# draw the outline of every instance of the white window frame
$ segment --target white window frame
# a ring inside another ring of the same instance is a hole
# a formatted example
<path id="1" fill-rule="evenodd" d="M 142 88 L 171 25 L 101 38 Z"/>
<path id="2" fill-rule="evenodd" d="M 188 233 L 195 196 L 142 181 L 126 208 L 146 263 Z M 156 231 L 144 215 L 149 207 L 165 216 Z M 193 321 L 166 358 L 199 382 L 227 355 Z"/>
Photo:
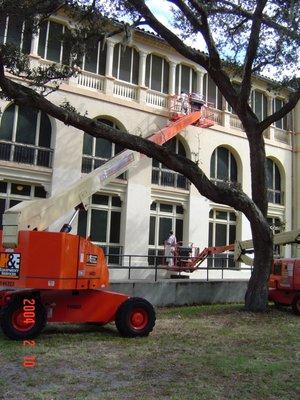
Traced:
<path id="1" fill-rule="evenodd" d="M 3 44 L 6 44 L 8 31 L 9 21 L 9 15 L 6 16 L 6 17 L 4 33 L 3 40 Z M 21 50 L 23 47 L 24 36 L 25 26 L 25 20 L 22 24 L 22 29 L 19 48 L 21 52 Z"/>
<path id="2" fill-rule="evenodd" d="M 164 94 L 163 88 L 164 88 L 164 67 L 166 62 L 169 66 L 169 62 L 163 57 L 159 55 L 152 53 L 147 55 L 151 58 L 149 58 L 149 89 L 155 91 L 157 90 L 153 89 L 152 88 L 152 61 L 153 55 L 162 59 L 162 64 L 161 77 L 160 90 L 159 92 Z M 168 82 L 167 83 L 168 85 Z"/>
<path id="3" fill-rule="evenodd" d="M 178 84 L 177 93 L 178 95 L 181 94 L 182 89 L 181 88 L 182 69 L 183 66 L 189 68 L 189 91 L 187 92 L 192 93 L 193 91 L 193 71 L 195 71 L 192 67 L 185 64 L 177 64 L 178 68 Z"/>
<path id="4" fill-rule="evenodd" d="M 45 46 L 42 57 L 43 59 L 48 60 L 47 56 L 48 50 L 48 44 L 49 36 L 50 24 L 53 23 L 60 25 L 62 25 L 62 34 L 64 35 L 65 33 L 66 25 L 63 23 L 59 21 L 53 20 L 48 20 L 47 22 L 46 35 L 45 42 Z M 59 64 L 62 64 L 63 52 L 64 48 L 63 43 L 63 41 L 61 41 L 60 46 L 60 51 Z M 40 33 L 39 31 L 38 33 Z"/>

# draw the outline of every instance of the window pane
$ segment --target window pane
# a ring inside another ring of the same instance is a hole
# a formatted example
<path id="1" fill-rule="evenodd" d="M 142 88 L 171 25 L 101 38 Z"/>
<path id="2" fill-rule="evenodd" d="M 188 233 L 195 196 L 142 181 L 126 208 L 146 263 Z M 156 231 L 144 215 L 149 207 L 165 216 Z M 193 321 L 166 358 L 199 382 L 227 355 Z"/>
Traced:
<path id="1" fill-rule="evenodd" d="M 150 220 L 149 235 L 149 245 L 155 245 L 155 232 L 156 218 L 154 216 L 150 216 Z"/>
<path id="2" fill-rule="evenodd" d="M 100 46 L 99 64 L 98 69 L 98 74 L 103 75 L 105 75 L 106 65 L 106 54 L 107 50 L 106 43 L 103 49 L 103 44 L 101 41 Z"/>
<path id="3" fill-rule="evenodd" d="M 159 218 L 159 245 L 163 245 L 165 240 L 168 238 L 170 230 L 172 230 L 172 219 L 170 218 Z"/>
<path id="4" fill-rule="evenodd" d="M 237 182 L 237 166 L 236 161 L 233 155 L 231 154 L 230 158 L 231 168 L 231 172 L 230 181 L 233 182 Z"/>
<path id="5" fill-rule="evenodd" d="M 120 212 L 112 211 L 111 214 L 110 234 L 110 243 L 119 243 L 120 241 L 120 226 L 121 214 Z"/>
<path id="6" fill-rule="evenodd" d="M 190 68 L 184 65 L 182 65 L 181 68 L 181 91 L 183 91 L 186 93 L 190 93 Z"/>
<path id="7" fill-rule="evenodd" d="M 209 247 L 212 247 L 213 245 L 213 223 L 210 222 L 209 225 Z"/>
<path id="8" fill-rule="evenodd" d="M 254 95 L 254 99 L 255 103 L 254 106 L 255 113 L 260 121 L 262 121 L 263 116 L 262 109 L 263 105 L 262 98 L 262 93 L 256 92 L 255 90 Z"/>
<path id="9" fill-rule="evenodd" d="M 226 237 L 227 225 L 223 224 L 215 224 L 216 233 L 215 242 L 215 246 L 221 246 L 226 245 Z"/>
<path id="10" fill-rule="evenodd" d="M 7 191 L 7 183 L 2 181 L 0 181 L 0 193 L 6 193 Z"/>
<path id="11" fill-rule="evenodd" d="M 214 210 L 210 210 L 209 214 L 209 218 L 213 218 L 214 216 Z"/>
<path id="12" fill-rule="evenodd" d="M 83 154 L 88 155 L 92 155 L 93 141 L 93 137 L 86 133 L 84 133 L 83 148 Z"/>
<path id="13" fill-rule="evenodd" d="M 0 15 L 0 44 L 2 44 L 4 40 L 4 35 L 6 23 L 6 17 L 7 19 L 6 15 Z"/>
<path id="14" fill-rule="evenodd" d="M 121 201 L 120 197 L 116 196 L 113 196 L 112 199 L 112 206 L 119 207 L 121 207 L 122 203 L 121 205 Z"/>
<path id="15" fill-rule="evenodd" d="M 5 199 L 0 199 L 0 229 L 4 228 L 3 227 L 2 223 L 2 219 L 5 209 Z"/>
<path id="16" fill-rule="evenodd" d="M 120 56 L 119 79 L 128 82 L 130 82 L 131 65 L 132 49 L 133 48 L 127 47 L 126 48 L 124 52 L 122 48 L 120 54 Z"/>
<path id="17" fill-rule="evenodd" d="M 151 84 L 151 89 L 161 92 L 161 87 L 162 81 L 161 83 L 162 77 L 162 58 L 155 55 L 152 55 L 152 65 Z"/>
<path id="18" fill-rule="evenodd" d="M 12 140 L 13 126 L 15 107 L 14 105 L 11 105 L 4 111 L 1 119 L 0 132 L 0 139 L 5 140 Z"/>
<path id="19" fill-rule="evenodd" d="M 46 58 L 45 55 L 45 51 L 46 37 L 48 22 L 44 22 L 40 27 L 39 37 L 38 52 L 38 56 L 39 54 L 42 58 Z"/>
<path id="20" fill-rule="evenodd" d="M 31 188 L 31 186 L 20 184 L 16 184 L 12 183 L 11 186 L 11 193 L 14 194 L 25 196 L 30 196 Z"/>
<path id="21" fill-rule="evenodd" d="M 163 93 L 164 93 L 168 94 L 169 90 L 169 64 L 165 59 L 164 61 L 164 65 L 163 69 L 164 73 L 163 88 Z"/>
<path id="22" fill-rule="evenodd" d="M 107 211 L 102 210 L 98 210 L 92 209 L 91 212 L 91 225 L 90 236 L 92 241 L 102 242 L 106 242 L 107 217 Z"/>
<path id="23" fill-rule="evenodd" d="M 160 211 L 170 213 L 174 212 L 173 211 L 173 206 L 168 204 L 160 204 Z"/>
<path id="24" fill-rule="evenodd" d="M 36 127 L 37 119 L 37 111 L 29 107 L 19 106 L 18 121 L 17 125 L 16 138 L 16 142 L 28 144 L 35 144 Z"/>
<path id="25" fill-rule="evenodd" d="M 211 157 L 210 166 L 210 176 L 213 180 L 214 179 L 216 178 L 215 173 L 215 161 L 216 155 L 216 151 L 215 149 Z"/>
<path id="26" fill-rule="evenodd" d="M 109 198 L 108 196 L 95 194 L 95 195 L 92 196 L 92 204 L 95 204 L 108 205 Z"/>
<path id="27" fill-rule="evenodd" d="M 112 73 L 114 77 L 118 78 L 118 68 L 119 52 L 120 44 L 114 46 L 113 59 L 113 69 Z"/>
<path id="28" fill-rule="evenodd" d="M 177 241 L 181 241 L 182 243 L 183 239 L 183 220 L 179 219 L 176 219 L 176 223 L 175 232 L 177 240 Z"/>
<path id="29" fill-rule="evenodd" d="M 235 242 L 236 236 L 236 226 L 234 225 L 230 225 L 229 228 L 229 244 L 233 244 Z"/>
<path id="30" fill-rule="evenodd" d="M 18 48 L 20 49 L 22 30 L 23 25 L 23 21 L 21 21 L 19 17 L 9 16 L 9 19 L 7 37 L 6 42 L 14 45 Z"/>
<path id="31" fill-rule="evenodd" d="M 175 93 L 180 94 L 179 83 L 179 71 L 181 67 L 180 64 L 177 64 L 176 66 L 175 81 Z"/>
<path id="32" fill-rule="evenodd" d="M 230 214 L 230 220 L 232 221 L 236 221 L 236 214 L 232 212 Z"/>
<path id="33" fill-rule="evenodd" d="M 152 202 L 152 203 L 150 207 L 151 210 L 156 210 L 156 204 L 157 206 L 156 202 Z"/>
<path id="34" fill-rule="evenodd" d="M 47 193 L 44 188 L 45 187 L 40 186 L 36 186 L 34 189 L 34 196 L 37 197 L 42 198 L 46 198 L 47 194 Z"/>
<path id="35" fill-rule="evenodd" d="M 112 157 L 112 143 L 105 139 L 99 138 L 97 138 L 96 141 L 95 156 L 104 158 L 108 159 Z"/>
<path id="36" fill-rule="evenodd" d="M 151 55 L 148 55 L 146 61 L 146 72 L 145 83 L 146 87 L 149 87 L 150 83 L 150 67 L 151 59 Z"/>
<path id="37" fill-rule="evenodd" d="M 196 92 L 197 90 L 197 75 L 196 71 L 192 70 L 192 92 Z"/>
<path id="38" fill-rule="evenodd" d="M 184 212 L 184 210 L 182 206 L 176 206 L 176 213 L 179 214 L 183 214 Z"/>
<path id="39" fill-rule="evenodd" d="M 218 219 L 227 220 L 227 216 L 228 216 L 227 212 L 216 210 L 216 214 L 215 218 Z"/>
<path id="40" fill-rule="evenodd" d="M 31 49 L 32 31 L 30 26 L 28 26 L 28 23 L 25 23 L 25 27 L 23 35 L 23 42 L 22 49 L 21 49 L 23 53 L 28 54 L 29 54 Z"/>
<path id="41" fill-rule="evenodd" d="M 214 82 L 211 78 L 212 77 L 208 76 L 208 96 L 207 100 L 209 103 L 213 103 L 213 107 L 217 108 L 216 99 L 216 86 Z"/>
<path id="42" fill-rule="evenodd" d="M 85 210 L 80 209 L 79 211 L 78 220 L 78 225 L 77 234 L 82 237 L 85 238 L 86 238 L 87 220 L 87 211 Z"/>
<path id="43" fill-rule="evenodd" d="M 91 72 L 96 73 L 97 69 L 98 46 L 98 42 L 95 38 L 94 40 L 90 40 L 87 46 L 87 50 L 85 56 L 85 65 L 84 69 Z"/>
<path id="44" fill-rule="evenodd" d="M 10 200 L 9 204 L 9 208 L 10 208 L 20 203 L 22 201 L 18 200 Z"/>
<path id="45" fill-rule="evenodd" d="M 139 66 L 139 54 L 134 48 L 133 51 L 133 56 L 132 73 L 132 83 L 134 84 L 138 84 Z"/>
<path id="46" fill-rule="evenodd" d="M 275 172 L 275 190 L 281 190 L 281 181 L 279 169 L 276 164 L 274 164 Z"/>
<path id="47" fill-rule="evenodd" d="M 49 60 L 59 63 L 60 61 L 61 44 L 62 38 L 63 29 L 63 25 L 57 23 L 51 22 L 50 23 L 49 34 L 48 38 L 47 57 L 45 57 Z"/>
<path id="48" fill-rule="evenodd" d="M 50 148 L 51 144 L 51 123 L 49 118 L 46 114 L 42 112 L 41 115 L 41 119 L 39 137 L 39 146 L 43 147 Z"/>
<path id="49" fill-rule="evenodd" d="M 228 150 L 222 147 L 218 147 L 217 152 L 217 178 L 221 180 L 228 180 L 229 175 L 228 166 Z"/>
<path id="50" fill-rule="evenodd" d="M 273 164 L 272 160 L 268 159 L 267 160 L 267 169 L 266 173 L 267 183 L 267 188 L 269 189 L 273 189 Z"/>

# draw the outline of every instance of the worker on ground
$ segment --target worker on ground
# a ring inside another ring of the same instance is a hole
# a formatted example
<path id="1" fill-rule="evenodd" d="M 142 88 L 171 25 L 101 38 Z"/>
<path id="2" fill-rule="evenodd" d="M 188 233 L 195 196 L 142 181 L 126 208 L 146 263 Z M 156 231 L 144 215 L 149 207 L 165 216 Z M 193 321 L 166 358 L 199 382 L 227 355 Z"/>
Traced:
<path id="1" fill-rule="evenodd" d="M 175 252 L 177 241 L 176 236 L 175 236 L 173 231 L 171 230 L 168 238 L 165 242 L 165 251 L 166 261 L 169 267 L 175 266 L 174 265 L 174 260 Z"/>

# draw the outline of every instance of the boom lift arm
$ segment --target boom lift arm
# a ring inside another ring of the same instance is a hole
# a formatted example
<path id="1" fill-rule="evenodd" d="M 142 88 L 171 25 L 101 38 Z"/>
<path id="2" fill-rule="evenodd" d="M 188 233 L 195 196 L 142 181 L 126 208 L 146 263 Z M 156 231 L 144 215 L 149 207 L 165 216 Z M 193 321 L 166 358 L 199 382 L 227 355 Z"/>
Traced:
<path id="1" fill-rule="evenodd" d="M 142 156 L 140 153 L 127 149 L 117 155 L 63 191 L 49 198 L 22 202 L 4 212 L 3 219 L 3 236 L 2 243 L 5 248 L 15 248 L 18 244 L 18 235 L 19 231 L 30 230 L 35 230 L 42 231 L 46 229 L 53 223 L 72 209 L 82 204 L 86 207 L 88 198 L 109 183 L 110 181 L 124 172 L 130 167 L 136 165 Z M 147 138 L 160 146 L 175 136 L 183 129 L 189 125 L 194 124 L 204 127 L 212 126 L 214 122 L 202 117 L 201 111 L 196 111 L 186 115 L 179 115 L 178 119 L 172 122 L 164 128 Z"/>

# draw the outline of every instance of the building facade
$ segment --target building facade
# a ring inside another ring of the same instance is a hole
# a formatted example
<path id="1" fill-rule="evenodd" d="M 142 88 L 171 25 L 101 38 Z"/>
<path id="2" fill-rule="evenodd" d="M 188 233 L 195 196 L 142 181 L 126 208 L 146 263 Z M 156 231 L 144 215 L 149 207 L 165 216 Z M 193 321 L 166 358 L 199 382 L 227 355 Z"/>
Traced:
<path id="1" fill-rule="evenodd" d="M 155 35 L 136 30 L 132 46 L 122 47 L 122 35 L 110 38 L 105 43 L 95 42 L 83 58 L 79 73 L 61 84 L 60 89 L 48 96 L 56 105 L 68 101 L 80 112 L 124 131 L 146 137 L 168 124 L 170 97 L 183 92 L 200 92 L 210 105 L 211 117 L 216 124 L 209 128 L 189 126 L 167 144 L 179 154 L 184 155 L 196 162 L 215 183 L 225 181 L 239 186 L 251 196 L 250 164 L 248 143 L 241 123 L 204 69 L 181 56 Z M 249 223 L 242 214 L 226 206 L 213 203 L 199 194 L 186 178 L 153 159 L 144 158 L 140 163 L 107 185 L 105 189 L 91 197 L 87 211 L 81 211 L 72 231 L 90 238 L 106 251 L 110 265 L 127 265 L 144 266 L 146 270 L 136 270 L 136 277 L 145 277 L 154 273 L 151 267 L 155 262 L 155 255 L 162 254 L 164 241 L 171 228 L 185 245 L 192 243 L 200 248 L 229 244 L 236 239 L 251 239 Z M 1 101 L 0 152 L 0 213 L 21 201 L 55 194 L 99 166 L 122 150 L 119 146 L 102 139 L 95 139 L 38 111 Z M 300 228 L 300 196 L 298 184 L 300 176 L 300 104 L 289 116 L 278 121 L 265 131 L 268 181 L 269 220 L 273 231 Z M 53 18 L 44 24 L 35 37 L 26 37 L 23 25 L 6 17 L 1 20 L 0 41 L 5 43 L 10 41 L 18 45 L 22 51 L 28 52 L 33 66 L 68 62 L 67 47 L 56 37 L 71 27 L 64 17 Z M 283 104 L 288 92 L 277 93 L 270 91 L 268 79 L 256 77 L 254 81 L 251 102 L 258 117 L 262 119 Z M 217 258 L 208 260 L 208 265 L 215 270 L 214 277 L 220 277 L 218 267 L 224 266 L 224 277 L 249 277 L 249 271 L 230 271 L 234 265 L 230 254 L 225 260 Z M 299 247 L 280 249 L 281 254 L 287 256 L 300 256 Z M 111 270 L 113 279 L 124 278 L 128 275 L 127 269 Z M 49 229 L 58 230 L 70 216 L 63 216 Z M 202 277 L 203 272 L 191 274 L 192 279 Z"/>

